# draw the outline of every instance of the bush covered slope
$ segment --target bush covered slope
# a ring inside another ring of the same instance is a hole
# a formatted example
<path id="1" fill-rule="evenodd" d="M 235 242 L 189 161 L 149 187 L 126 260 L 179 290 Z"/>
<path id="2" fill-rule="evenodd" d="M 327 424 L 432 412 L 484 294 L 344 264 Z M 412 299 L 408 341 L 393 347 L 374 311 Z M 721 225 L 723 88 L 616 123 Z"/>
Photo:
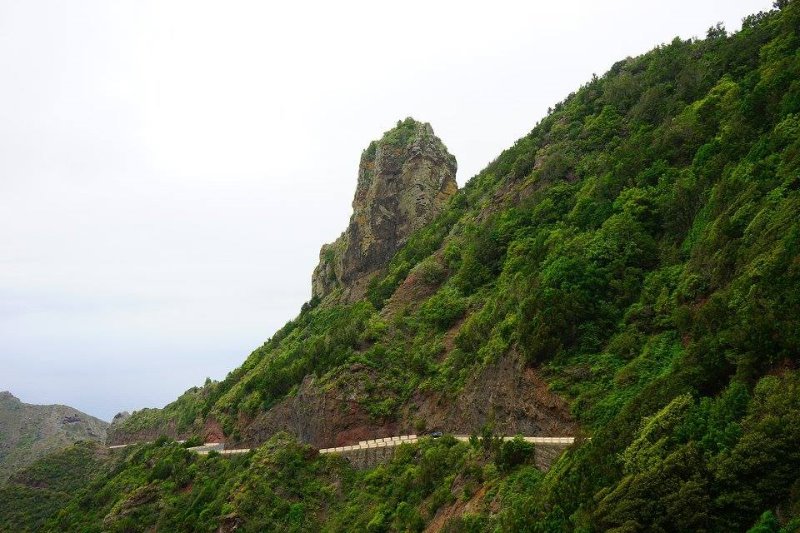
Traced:
<path id="1" fill-rule="evenodd" d="M 455 398 L 473 376 L 511 355 L 537 372 L 570 404 L 572 414 L 593 440 L 568 453 L 544 477 L 527 465 L 501 468 L 467 445 L 431 444 L 398 459 L 410 473 L 386 474 L 396 463 L 364 475 L 301 451 L 288 463 L 266 458 L 272 476 L 285 476 L 291 467 L 304 472 L 286 487 L 257 488 L 229 480 L 246 478 L 253 463 L 190 458 L 178 450 L 172 463 L 191 462 L 192 477 L 167 467 L 156 481 L 159 461 L 135 456 L 120 475 L 152 465 L 112 491 L 88 521 L 96 524 L 130 505 L 131 487 L 146 493 L 141 505 L 162 506 L 148 514 L 179 530 L 179 517 L 199 516 L 198 528 L 211 528 L 254 513 L 260 495 L 283 490 L 280 516 L 263 528 L 301 530 L 314 522 L 335 529 L 418 530 L 428 523 L 455 530 L 737 531 L 759 524 L 757 531 L 774 531 L 800 513 L 800 74 L 800 3 L 782 1 L 779 9 L 746 18 L 742 31 L 729 36 L 717 27 L 701 41 L 676 40 L 645 55 L 622 61 L 563 101 L 527 135 L 467 183 L 435 221 L 416 233 L 371 283 L 365 300 L 340 306 L 335 295 L 313 302 L 223 381 L 192 391 L 164 410 L 141 413 L 124 422 L 123 431 L 169 427 L 175 434 L 192 434 L 217 421 L 231 441 L 247 438 L 249 426 L 296 393 L 310 374 L 320 390 L 349 390 L 371 419 L 413 426 L 421 397 Z M 410 499 L 429 453 L 458 454 L 442 461 L 435 487 Z M 213 468 L 224 469 L 225 487 L 188 502 L 181 490 L 193 492 Z M 255 455 L 287 454 L 303 449 L 281 437 Z M 334 500 L 355 506 L 352 516 L 329 510 Z M 363 483 L 373 483 L 382 505 L 370 499 Z M 78 518 L 66 510 L 61 525 Z"/>
<path id="2" fill-rule="evenodd" d="M 9 392 L 0 390 L 0 483 L 4 482 L 14 473 L 31 464 L 40 458 L 68 447 L 78 441 L 89 440 L 102 443 L 105 439 L 108 423 L 64 405 L 35 405 L 23 403 Z"/>
<path id="3" fill-rule="evenodd" d="M 64 506 L 95 477 L 100 476 L 111 463 L 108 451 L 103 445 L 90 441 L 78 443 L 40 459 L 13 475 L 0 489 L 0 531 L 16 532 L 41 530 L 45 522 Z"/>
<path id="4" fill-rule="evenodd" d="M 91 446 L 79 445 L 37 463 L 0 492 L 4 504 L 0 510 L 0 527 L 4 531 L 139 531 L 144 530 L 173 531 L 350 531 L 419 530 L 436 514 L 473 500 L 490 486 L 502 492 L 511 483 L 534 483 L 543 477 L 532 465 L 531 444 L 510 441 L 502 446 L 490 439 L 466 445 L 450 437 L 422 440 L 419 445 L 402 445 L 393 461 L 369 471 L 355 471 L 338 455 L 323 455 L 281 433 L 256 450 L 244 455 L 223 457 L 215 453 L 202 457 L 167 439 L 122 450 L 100 460 Z M 72 500 L 62 491 L 77 489 Z"/>

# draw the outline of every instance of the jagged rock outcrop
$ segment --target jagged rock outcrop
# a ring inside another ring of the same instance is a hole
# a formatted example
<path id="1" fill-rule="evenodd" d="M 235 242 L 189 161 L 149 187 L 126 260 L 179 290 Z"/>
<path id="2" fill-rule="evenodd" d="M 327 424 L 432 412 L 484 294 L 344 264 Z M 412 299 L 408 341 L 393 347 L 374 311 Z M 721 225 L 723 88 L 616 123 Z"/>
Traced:
<path id="1" fill-rule="evenodd" d="M 320 262 L 314 272 L 312 280 L 312 296 L 323 298 L 338 288 L 343 289 L 344 301 L 353 301 L 363 296 L 369 279 L 383 268 L 412 233 L 434 219 L 442 210 L 449 199 L 457 192 L 456 175 L 456 159 L 434 133 L 430 125 L 407 118 L 377 141 L 373 141 L 363 153 L 360 161 L 357 186 L 353 202 L 353 212 L 348 227 L 336 241 L 323 246 L 320 253 Z"/>
<path id="2" fill-rule="evenodd" d="M 127 411 L 123 411 L 116 414 L 113 418 L 111 423 L 112 425 L 119 424 L 120 424 L 129 418 L 130 418 L 131 414 Z"/>

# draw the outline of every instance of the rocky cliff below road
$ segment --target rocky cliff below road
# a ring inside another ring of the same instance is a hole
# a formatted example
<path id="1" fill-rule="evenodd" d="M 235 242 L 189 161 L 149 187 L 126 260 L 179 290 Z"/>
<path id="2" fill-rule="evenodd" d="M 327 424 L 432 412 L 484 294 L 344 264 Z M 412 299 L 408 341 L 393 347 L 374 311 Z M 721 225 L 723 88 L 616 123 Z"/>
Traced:
<path id="1" fill-rule="evenodd" d="M 31 405 L 22 402 L 9 392 L 0 392 L 0 483 L 4 482 L 12 473 L 25 467 L 41 457 L 64 448 L 78 441 L 89 441 L 104 442 L 108 423 L 81 412 L 71 407 L 60 405 Z"/>
<path id="2" fill-rule="evenodd" d="M 432 221 L 458 189 L 455 178 L 457 166 L 455 157 L 451 155 L 428 123 L 423 123 L 407 118 L 377 141 L 373 141 L 363 153 L 360 161 L 357 186 L 353 202 L 353 212 L 348 227 L 336 241 L 323 246 L 320 253 L 320 262 L 313 273 L 312 292 L 314 297 L 323 298 L 337 289 L 342 288 L 344 301 L 355 301 L 363 296 L 369 279 L 385 265 L 413 232 Z"/>

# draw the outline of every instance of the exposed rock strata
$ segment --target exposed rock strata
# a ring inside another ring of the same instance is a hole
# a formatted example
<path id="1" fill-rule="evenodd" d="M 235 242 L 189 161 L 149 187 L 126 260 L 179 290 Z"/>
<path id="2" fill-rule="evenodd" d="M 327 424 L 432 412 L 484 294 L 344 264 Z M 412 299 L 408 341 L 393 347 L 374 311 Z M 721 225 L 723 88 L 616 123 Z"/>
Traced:
<path id="1" fill-rule="evenodd" d="M 320 262 L 314 272 L 312 280 L 312 296 L 323 298 L 338 288 L 343 289 L 344 301 L 354 301 L 363 296 L 369 279 L 384 266 L 405 242 L 411 234 L 433 220 L 443 209 L 448 200 L 457 192 L 456 175 L 456 161 L 439 138 L 435 136 L 430 125 L 407 118 L 377 141 L 372 142 L 362 154 L 353 204 L 353 212 L 348 227 L 336 241 L 323 246 L 320 253 Z"/>
<path id="2" fill-rule="evenodd" d="M 346 386 L 339 388 L 320 388 L 318 381 L 311 376 L 305 378 L 296 395 L 287 397 L 269 410 L 260 414 L 253 420 L 245 424 L 241 446 L 257 446 L 278 432 L 285 431 L 297 437 L 302 441 L 320 448 L 333 447 L 368 439 L 386 437 L 398 434 L 399 428 L 397 423 L 392 422 L 384 424 L 371 418 L 357 399 L 364 396 L 363 387 L 371 380 L 370 371 L 361 365 L 354 365 L 350 370 L 351 378 Z"/>
<path id="3" fill-rule="evenodd" d="M 426 421 L 429 429 L 441 429 L 454 433 L 472 433 L 487 424 L 491 426 L 496 434 L 505 435 L 521 434 L 531 436 L 573 436 L 579 428 L 570 415 L 568 403 L 548 390 L 547 384 L 534 369 L 525 366 L 518 355 L 512 352 L 486 367 L 470 379 L 455 400 L 437 396 L 416 398 L 414 402 L 417 417 Z"/>
<path id="4" fill-rule="evenodd" d="M 547 385 L 532 368 L 525 368 L 518 356 L 512 353 L 485 368 L 471 379 L 455 398 L 447 398 L 440 394 L 416 395 L 401 410 L 398 419 L 383 423 L 370 417 L 357 399 L 365 397 L 364 387 L 371 381 L 370 370 L 362 365 L 354 365 L 349 370 L 346 384 L 335 387 L 323 387 L 310 375 L 304 380 L 296 395 L 288 397 L 250 421 L 243 421 L 243 441 L 236 446 L 256 446 L 280 431 L 285 431 L 314 446 L 322 448 L 346 445 L 364 440 L 423 431 L 417 424 L 423 420 L 426 430 L 441 430 L 456 434 L 472 434 L 488 423 L 497 435 L 516 435 L 573 436 L 578 428 L 571 416 L 566 402 L 548 390 Z"/>

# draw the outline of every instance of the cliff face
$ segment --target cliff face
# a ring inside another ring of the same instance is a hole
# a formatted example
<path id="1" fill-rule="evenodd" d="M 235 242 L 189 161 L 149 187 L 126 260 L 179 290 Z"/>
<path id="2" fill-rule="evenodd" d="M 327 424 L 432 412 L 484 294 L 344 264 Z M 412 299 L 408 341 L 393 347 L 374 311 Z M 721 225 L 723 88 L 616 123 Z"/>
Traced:
<path id="1" fill-rule="evenodd" d="M 35 405 L 25 404 L 8 392 L 0 392 L 0 483 L 4 482 L 10 474 L 32 463 L 39 458 L 64 448 L 78 441 L 90 441 L 103 442 L 106 434 L 107 423 L 68 406 L 56 405 Z"/>
<path id="2" fill-rule="evenodd" d="M 525 366 L 517 354 L 509 354 L 472 377 L 458 394 L 451 396 L 434 392 L 418 391 L 399 408 L 398 416 L 391 419 L 381 419 L 371 416 L 364 407 L 370 385 L 380 381 L 379 372 L 357 363 L 341 371 L 336 387 L 307 375 L 295 394 L 287 397 L 243 426 L 241 440 L 235 446 L 256 447 L 283 430 L 303 441 L 319 448 L 348 445 L 363 440 L 413 433 L 426 430 L 443 429 L 454 434 L 472 434 L 489 423 L 499 435 L 573 436 L 578 429 L 565 401 L 550 391 L 546 383 L 536 371 Z M 426 422 L 422 428 L 419 421 Z"/>
<path id="3" fill-rule="evenodd" d="M 336 241 L 323 246 L 320 253 L 320 262 L 314 272 L 312 280 L 312 296 L 323 298 L 338 288 L 342 288 L 345 301 L 354 301 L 363 296 L 369 279 L 384 266 L 414 231 L 427 224 L 441 212 L 447 202 L 456 192 L 456 161 L 439 138 L 435 136 L 430 125 L 407 118 L 385 134 L 379 141 L 373 141 L 363 153 L 360 161 L 357 186 L 353 202 L 353 212 L 348 227 Z"/>

